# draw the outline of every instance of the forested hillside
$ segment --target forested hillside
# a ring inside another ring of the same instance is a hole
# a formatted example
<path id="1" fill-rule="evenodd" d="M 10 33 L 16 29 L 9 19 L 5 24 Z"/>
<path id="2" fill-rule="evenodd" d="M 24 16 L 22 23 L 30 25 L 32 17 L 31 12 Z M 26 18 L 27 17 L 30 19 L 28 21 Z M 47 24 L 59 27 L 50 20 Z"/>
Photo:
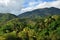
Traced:
<path id="1" fill-rule="evenodd" d="M 48 16 L 41 18 L 42 17 L 36 18 L 31 19 L 33 18 L 20 18 L 22 19 L 18 18 L 16 18 L 12 17 L 14 18 L 10 20 L 5 23 L 4 21 L 5 24 L 1 25 L 0 28 L 0 40 L 60 40 L 60 15 L 54 15 L 52 16 Z"/>
<path id="2" fill-rule="evenodd" d="M 50 8 L 38 9 L 36 10 L 24 13 L 21 14 L 16 16 L 16 15 L 9 13 L 0 13 L 0 40 L 60 40 L 60 9 L 52 7 Z"/>
<path id="3" fill-rule="evenodd" d="M 0 26 L 7 22 L 8 21 L 12 19 L 17 18 L 17 16 L 10 13 L 0 13 Z"/>

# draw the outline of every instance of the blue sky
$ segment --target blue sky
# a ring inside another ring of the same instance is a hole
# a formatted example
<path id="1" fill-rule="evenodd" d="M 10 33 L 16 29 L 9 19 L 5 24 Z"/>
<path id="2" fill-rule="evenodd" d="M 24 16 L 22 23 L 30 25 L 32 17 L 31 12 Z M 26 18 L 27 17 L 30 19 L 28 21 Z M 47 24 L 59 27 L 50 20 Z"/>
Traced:
<path id="1" fill-rule="evenodd" d="M 60 0 L 0 0 L 0 14 L 1 12 L 5 13 L 9 12 L 17 15 L 23 13 L 24 12 L 31 11 L 37 9 L 48 7 L 55 7 L 60 8 Z"/>
<path id="2" fill-rule="evenodd" d="M 38 2 L 35 4 L 31 6 L 36 6 L 37 5 L 41 2 L 51 2 L 56 0 L 25 0 L 23 4 L 23 7 L 28 7 L 30 2 Z"/>

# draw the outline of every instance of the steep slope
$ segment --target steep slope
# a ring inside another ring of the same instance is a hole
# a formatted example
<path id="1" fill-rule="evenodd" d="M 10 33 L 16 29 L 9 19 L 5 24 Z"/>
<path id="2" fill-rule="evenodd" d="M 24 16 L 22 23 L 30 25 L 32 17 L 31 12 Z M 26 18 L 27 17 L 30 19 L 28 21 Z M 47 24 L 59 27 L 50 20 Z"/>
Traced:
<path id="1" fill-rule="evenodd" d="M 0 24 L 3 24 L 8 21 L 12 19 L 16 18 L 18 17 L 14 15 L 9 13 L 0 13 Z"/>
<path id="2" fill-rule="evenodd" d="M 43 16 L 54 15 L 59 15 L 60 13 L 60 9 L 52 7 L 50 8 L 48 8 L 38 9 L 31 11 L 26 12 L 21 14 L 17 17 L 22 18 L 23 18 L 27 17 L 32 18 L 39 16 Z"/>

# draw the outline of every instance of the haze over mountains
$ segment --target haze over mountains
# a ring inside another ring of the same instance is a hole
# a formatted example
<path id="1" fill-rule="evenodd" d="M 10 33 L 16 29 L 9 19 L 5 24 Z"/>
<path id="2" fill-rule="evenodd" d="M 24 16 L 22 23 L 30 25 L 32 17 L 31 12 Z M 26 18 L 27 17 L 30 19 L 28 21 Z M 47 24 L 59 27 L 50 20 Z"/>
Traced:
<path id="1" fill-rule="evenodd" d="M 31 17 L 29 18 L 33 17 L 33 18 L 37 16 L 44 16 L 55 15 L 59 15 L 60 13 L 60 9 L 53 7 L 49 8 L 46 8 L 33 10 L 32 11 L 28 11 L 17 16 L 13 14 L 7 13 L 8 14 L 4 13 L 0 13 L 0 18 L 3 17 L 7 16 L 6 17 L 6 18 L 9 17 L 9 18 L 13 16 L 14 17 L 24 18 L 29 17 L 27 18 Z"/>

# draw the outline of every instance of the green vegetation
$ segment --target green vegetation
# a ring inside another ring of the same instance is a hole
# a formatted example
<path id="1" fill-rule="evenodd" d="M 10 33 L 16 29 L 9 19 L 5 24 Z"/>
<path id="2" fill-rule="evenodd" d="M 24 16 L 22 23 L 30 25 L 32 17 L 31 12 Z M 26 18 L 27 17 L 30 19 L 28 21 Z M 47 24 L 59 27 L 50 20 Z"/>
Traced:
<path id="1" fill-rule="evenodd" d="M 53 7 L 49 7 L 51 8 L 47 8 L 37 9 L 30 11 L 25 12 L 17 16 L 20 18 L 24 18 L 28 17 L 34 19 L 32 18 L 37 18 L 41 16 L 45 16 L 56 15 L 60 15 L 60 9 Z"/>
<path id="2" fill-rule="evenodd" d="M 10 17 L 9 15 L 9 18 L 5 16 L 1 17 L 2 20 L 0 20 L 0 24 L 4 23 L 2 24 L 4 25 L 0 25 L 0 40 L 60 40 L 60 15 L 52 15 L 54 16 L 41 17 L 37 18 L 39 17 L 35 18 L 20 18 L 22 19 L 15 17 L 17 16 L 12 16 Z M 5 20 L 5 18 L 6 18 L 6 19 Z M 10 18 L 11 18 L 11 19 L 10 20 Z M 3 22 L 3 20 L 4 20 L 4 21 Z"/>
<path id="3" fill-rule="evenodd" d="M 12 19 L 17 18 L 17 16 L 9 13 L 0 13 L 0 26 L 4 24 L 8 21 Z"/>

